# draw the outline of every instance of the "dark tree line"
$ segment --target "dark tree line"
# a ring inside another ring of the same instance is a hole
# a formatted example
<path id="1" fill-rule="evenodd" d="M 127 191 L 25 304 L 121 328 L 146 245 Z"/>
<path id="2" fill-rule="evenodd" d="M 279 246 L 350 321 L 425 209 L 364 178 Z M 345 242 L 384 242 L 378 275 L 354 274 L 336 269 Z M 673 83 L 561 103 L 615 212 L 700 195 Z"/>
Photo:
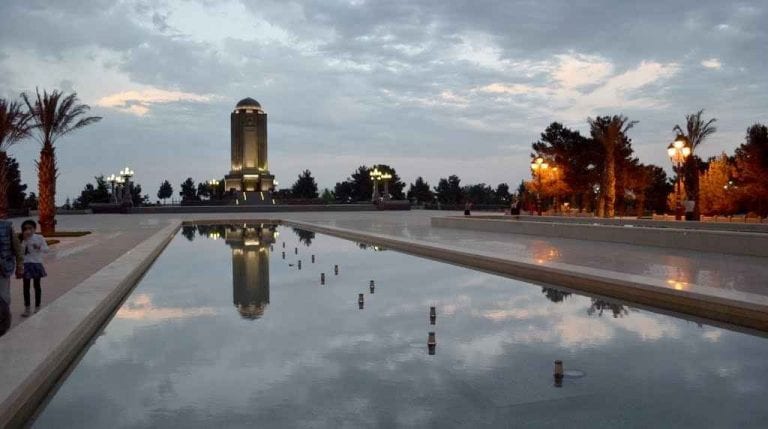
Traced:
<path id="1" fill-rule="evenodd" d="M 344 182 L 337 182 L 334 188 L 334 194 L 337 201 L 346 202 L 371 201 L 373 194 L 373 182 L 370 176 L 370 167 L 363 165 L 355 170 Z M 397 174 L 394 168 L 385 164 L 379 164 L 374 167 L 383 173 L 387 173 L 392 176 L 388 184 L 388 190 L 393 199 L 405 199 L 404 189 L 406 185 Z M 380 193 L 384 193 L 384 186 L 380 183 L 379 188 Z"/>
<path id="2" fill-rule="evenodd" d="M 620 115 L 590 118 L 590 137 L 582 136 L 579 131 L 570 129 L 557 122 L 551 123 L 532 145 L 534 158 L 541 157 L 558 169 L 562 183 L 555 192 L 546 195 L 545 202 L 552 201 L 558 196 L 560 202 L 568 202 L 570 206 L 581 211 L 594 211 L 599 215 L 612 216 L 616 213 L 641 215 L 647 210 L 662 213 L 666 210 L 668 194 L 673 190 L 671 183 L 662 167 L 640 163 L 636 157 L 627 132 L 635 123 Z"/>
<path id="3" fill-rule="evenodd" d="M 72 204 L 73 208 L 82 210 L 90 208 L 91 204 L 96 203 L 108 203 L 112 202 L 110 195 L 110 188 L 104 176 L 95 176 L 95 185 L 92 183 L 87 183 L 82 191 Z M 142 195 L 142 188 L 140 184 L 132 183 L 130 190 L 132 204 L 135 206 L 146 205 L 149 201 L 149 195 Z"/>

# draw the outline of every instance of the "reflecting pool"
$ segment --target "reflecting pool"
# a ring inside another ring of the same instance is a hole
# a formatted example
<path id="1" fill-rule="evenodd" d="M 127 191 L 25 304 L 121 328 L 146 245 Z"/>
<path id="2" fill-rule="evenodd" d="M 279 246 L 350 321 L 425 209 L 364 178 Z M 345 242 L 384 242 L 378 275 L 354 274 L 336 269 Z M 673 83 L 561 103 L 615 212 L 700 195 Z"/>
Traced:
<path id="1" fill-rule="evenodd" d="M 32 424 L 37 428 L 72 428 L 389 427 L 766 427 L 768 416 L 768 340 L 592 298 L 310 232 L 266 225 L 212 226 L 185 226 L 158 259 Z M 554 377 L 555 360 L 563 361 L 563 378 Z"/>

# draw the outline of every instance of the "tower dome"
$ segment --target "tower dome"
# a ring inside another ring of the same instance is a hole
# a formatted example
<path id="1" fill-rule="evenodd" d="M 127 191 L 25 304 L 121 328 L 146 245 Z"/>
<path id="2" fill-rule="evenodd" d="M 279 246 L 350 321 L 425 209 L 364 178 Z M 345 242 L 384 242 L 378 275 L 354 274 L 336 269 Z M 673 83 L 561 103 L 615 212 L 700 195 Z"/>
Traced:
<path id="1" fill-rule="evenodd" d="M 259 102 L 252 98 L 248 97 L 246 97 L 238 102 L 236 105 L 236 109 L 261 109 L 261 106 Z"/>

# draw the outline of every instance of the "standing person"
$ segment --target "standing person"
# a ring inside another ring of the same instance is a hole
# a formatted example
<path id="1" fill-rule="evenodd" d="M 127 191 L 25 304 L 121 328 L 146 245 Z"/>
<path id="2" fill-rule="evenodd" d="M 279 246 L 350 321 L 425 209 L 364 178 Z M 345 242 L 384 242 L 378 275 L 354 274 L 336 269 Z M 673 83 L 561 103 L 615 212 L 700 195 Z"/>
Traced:
<path id="1" fill-rule="evenodd" d="M 26 317 L 31 315 L 30 283 L 34 283 L 35 297 L 35 306 L 34 313 L 38 313 L 41 303 L 41 278 L 46 277 L 47 274 L 42 263 L 42 254 L 48 252 L 48 247 L 44 237 L 35 233 L 37 226 L 36 222 L 32 220 L 27 220 L 22 223 L 22 239 L 21 246 L 23 250 L 23 266 L 24 270 L 23 275 L 23 290 L 25 309 L 21 316 Z"/>
<path id="2" fill-rule="evenodd" d="M 519 216 L 520 214 L 520 200 L 516 196 L 512 198 L 512 201 L 510 209 L 510 214 L 513 215 Z"/>
<path id="3" fill-rule="evenodd" d="M 465 204 L 464 215 L 466 216 L 470 216 L 471 212 L 472 204 L 469 200 Z"/>
<path id="4" fill-rule="evenodd" d="M 13 228 L 12 223 L 6 220 L 0 220 L 0 336 L 4 335 L 10 327 L 11 323 L 11 313 L 10 308 L 11 300 L 10 289 L 11 275 L 15 272 L 17 279 L 23 275 L 23 258 L 19 241 L 17 236 L 13 232 Z"/>
<path id="5" fill-rule="evenodd" d="M 686 200 L 683 204 L 685 216 L 684 219 L 687 221 L 691 221 L 696 220 L 694 216 L 695 206 L 695 201 L 693 200 Z"/>

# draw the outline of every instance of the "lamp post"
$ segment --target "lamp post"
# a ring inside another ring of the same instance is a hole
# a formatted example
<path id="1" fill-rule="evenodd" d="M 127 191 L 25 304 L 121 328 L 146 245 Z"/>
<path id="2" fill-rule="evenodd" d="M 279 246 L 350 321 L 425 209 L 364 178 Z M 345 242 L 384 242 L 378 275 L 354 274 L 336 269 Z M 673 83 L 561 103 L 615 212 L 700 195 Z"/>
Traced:
<path id="1" fill-rule="evenodd" d="M 212 200 L 215 195 L 217 200 L 220 197 L 217 195 L 218 185 L 221 183 L 217 180 L 215 179 L 211 179 L 207 181 L 207 183 L 211 190 L 211 198 Z"/>
<path id="2" fill-rule="evenodd" d="M 375 165 L 374 168 L 370 171 L 369 175 L 372 180 L 373 184 L 372 201 L 375 202 L 379 198 L 378 183 L 381 179 L 383 174 Z"/>
<path id="3" fill-rule="evenodd" d="M 531 167 L 533 174 L 537 180 L 537 185 L 536 202 L 538 215 L 542 217 L 542 210 L 540 194 L 541 194 L 542 180 L 542 176 L 543 172 L 549 168 L 549 164 L 545 162 L 543 158 L 538 157 L 531 163 Z"/>
<path id="4" fill-rule="evenodd" d="M 383 173 L 380 177 L 384 184 L 384 190 L 383 199 L 387 200 L 390 199 L 389 195 L 388 184 L 390 180 L 391 180 L 393 176 L 391 174 L 387 173 Z"/>
<path id="5" fill-rule="evenodd" d="M 123 202 L 127 202 L 132 204 L 131 185 L 131 179 L 135 174 L 133 170 L 126 166 L 124 169 L 119 172 L 119 174 L 122 178 L 124 182 L 123 191 Z"/>
<path id="6" fill-rule="evenodd" d="M 117 177 L 113 174 L 109 175 L 111 176 L 106 177 L 107 182 L 111 183 L 110 184 L 110 189 L 111 193 L 110 198 L 113 203 L 118 203 L 117 198 L 116 191 Z"/>
<path id="7" fill-rule="evenodd" d="M 125 179 L 121 176 L 117 175 L 119 176 L 115 176 L 115 193 L 114 198 L 116 204 L 121 204 L 124 198 L 124 189 Z"/>
<path id="8" fill-rule="evenodd" d="M 667 150 L 669 156 L 677 175 L 676 187 L 679 199 L 675 212 L 675 220 L 681 220 L 684 211 L 682 185 L 683 185 L 682 174 L 682 168 L 687 158 L 691 153 L 691 148 L 687 138 L 679 133 L 674 142 L 670 143 Z"/>

